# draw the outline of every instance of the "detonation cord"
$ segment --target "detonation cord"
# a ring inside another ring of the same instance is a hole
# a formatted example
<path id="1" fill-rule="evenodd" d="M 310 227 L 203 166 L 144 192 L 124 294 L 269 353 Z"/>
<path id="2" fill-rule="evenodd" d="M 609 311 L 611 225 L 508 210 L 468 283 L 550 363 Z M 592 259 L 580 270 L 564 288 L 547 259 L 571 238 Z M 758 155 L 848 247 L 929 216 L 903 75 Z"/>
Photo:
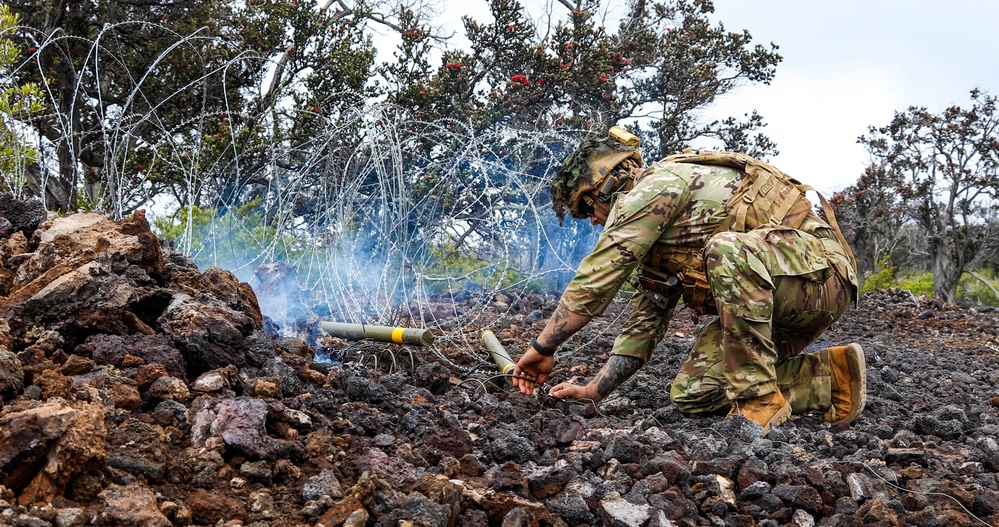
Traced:
<path id="1" fill-rule="evenodd" d="M 939 496 L 947 498 L 953 501 L 971 518 L 988 527 L 997 527 L 986 522 L 972 512 L 966 507 L 955 497 L 945 493 L 929 491 L 921 491 L 909 489 L 900 486 L 890 481 L 876 471 L 866 463 L 859 463 L 865 468 L 873 474 L 877 478 L 889 486 L 897 490 L 904 492 L 929 496 Z M 707 430 L 717 434 L 725 440 L 725 435 L 711 427 L 707 427 Z M 662 424 L 654 415 L 650 417 L 662 428 L 664 428 Z M 789 443 L 777 441 L 772 442 L 783 444 L 790 447 L 795 446 Z"/>
<path id="2" fill-rule="evenodd" d="M 888 480 L 866 463 L 860 463 L 877 478 L 889 486 L 899 491 L 928 496 L 939 496 L 947 498 L 951 500 L 955 503 L 971 518 L 988 527 L 995 527 L 985 521 L 973 513 L 966 507 L 955 497 L 946 493 L 927 491 L 921 491 L 909 489 L 900 486 Z M 477 382 L 485 393 L 486 389 L 485 382 L 491 381 L 498 378 L 517 377 L 510 374 L 497 374 L 488 377 L 482 380 L 475 378 L 467 378 L 456 385 L 457 388 L 468 382 Z M 608 415 L 600 411 L 595 400 L 587 398 L 580 398 L 565 402 L 572 404 L 579 404 L 592 406 L 595 413 L 603 417 L 608 417 Z M 720 432 L 708 426 L 707 430 L 718 435 L 724 439 L 726 436 Z M 661 428 L 665 428 L 661 422 L 653 415 L 651 417 Z M 793 446 L 790 443 L 780 442 L 789 446 Z"/>
<path id="3" fill-rule="evenodd" d="M 988 527 L 994 527 L 977 516 L 968 509 L 955 497 L 945 493 L 928 491 L 921 491 L 908 489 L 895 484 L 876 472 L 871 466 L 866 463 L 860 463 L 876 477 L 889 486 L 901 491 L 928 496 L 940 496 L 945 497 L 953 501 L 969 516 L 979 522 Z"/>

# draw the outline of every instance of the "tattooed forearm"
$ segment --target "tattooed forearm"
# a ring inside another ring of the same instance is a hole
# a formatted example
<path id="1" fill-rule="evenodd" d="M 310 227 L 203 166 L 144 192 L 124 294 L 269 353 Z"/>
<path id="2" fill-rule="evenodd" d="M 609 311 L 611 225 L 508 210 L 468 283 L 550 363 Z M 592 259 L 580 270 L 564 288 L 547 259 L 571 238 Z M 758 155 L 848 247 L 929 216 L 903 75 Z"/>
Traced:
<path id="1" fill-rule="evenodd" d="M 558 345 L 566 341 L 574 333 L 576 328 L 569 328 L 570 317 L 571 313 L 560 304 L 556 308 L 552 316 L 549 324 L 551 328 L 551 332 L 548 336 L 554 345 Z"/>
<path id="2" fill-rule="evenodd" d="M 581 328 L 585 326 L 590 320 L 591 316 L 578 314 L 573 312 L 559 304 L 548 321 L 546 327 L 538 339 L 539 343 L 550 348 L 556 348 L 567 340 Z"/>
<path id="3" fill-rule="evenodd" d="M 640 358 L 622 355 L 611 355 L 607 362 L 590 384 L 596 384 L 598 396 L 601 400 L 608 395 L 636 372 L 642 366 L 643 362 Z"/>

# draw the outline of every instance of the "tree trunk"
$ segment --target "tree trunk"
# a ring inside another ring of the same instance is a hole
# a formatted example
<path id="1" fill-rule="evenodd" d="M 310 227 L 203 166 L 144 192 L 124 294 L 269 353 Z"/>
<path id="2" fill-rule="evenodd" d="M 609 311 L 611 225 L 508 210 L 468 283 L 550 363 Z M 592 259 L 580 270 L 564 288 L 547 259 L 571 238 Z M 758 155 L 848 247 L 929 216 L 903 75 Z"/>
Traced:
<path id="1" fill-rule="evenodd" d="M 55 211 L 70 211 L 68 207 L 72 200 L 72 188 L 60 177 L 54 177 L 35 163 L 27 167 L 26 174 L 27 179 L 26 186 L 28 193 L 43 199 L 47 209 Z M 60 149 L 60 168 L 62 169 L 62 158 Z"/>
<path id="2" fill-rule="evenodd" d="M 932 268 L 934 285 L 934 298 L 942 300 L 949 304 L 956 304 L 957 297 L 956 290 L 962 271 L 956 263 L 956 250 L 953 243 L 942 237 L 934 237 L 931 241 Z"/>

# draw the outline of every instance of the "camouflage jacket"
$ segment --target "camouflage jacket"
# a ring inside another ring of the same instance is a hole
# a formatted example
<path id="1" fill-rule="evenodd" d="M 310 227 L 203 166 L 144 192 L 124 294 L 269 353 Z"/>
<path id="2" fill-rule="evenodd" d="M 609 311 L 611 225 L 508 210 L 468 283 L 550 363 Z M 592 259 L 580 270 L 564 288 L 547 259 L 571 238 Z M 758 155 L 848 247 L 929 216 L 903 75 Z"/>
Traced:
<path id="1" fill-rule="evenodd" d="M 562 295 L 561 304 L 570 311 L 596 317 L 605 311 L 622 285 L 643 261 L 655 243 L 697 248 L 702 248 L 727 215 L 725 205 L 734 193 L 743 176 L 740 171 L 720 166 L 659 162 L 645 169 L 631 191 L 616 196 L 609 217 L 593 251 L 580 263 L 575 276 Z M 664 334 L 677 300 L 665 308 L 654 303 L 644 295 L 636 295 L 632 314 L 614 345 L 613 353 L 635 356 L 648 360 L 652 350 Z M 775 274 L 797 275 L 819 270 L 815 260 L 804 255 L 785 255 L 779 261 L 790 269 L 783 272 L 776 270 Z M 802 231 L 829 226 L 816 219 L 812 224 L 801 226 Z M 855 285 L 856 278 L 850 263 L 844 271 Z M 827 269 L 831 264 L 823 260 L 820 268 Z"/>

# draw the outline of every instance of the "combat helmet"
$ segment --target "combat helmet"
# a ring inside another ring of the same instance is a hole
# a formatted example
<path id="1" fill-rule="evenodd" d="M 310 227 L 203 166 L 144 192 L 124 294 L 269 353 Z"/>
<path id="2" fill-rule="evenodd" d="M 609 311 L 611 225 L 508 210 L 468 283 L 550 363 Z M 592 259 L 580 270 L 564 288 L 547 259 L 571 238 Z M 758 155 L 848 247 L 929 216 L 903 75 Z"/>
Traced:
<path id="1" fill-rule="evenodd" d="M 550 192 L 554 210 L 561 226 L 566 210 L 572 217 L 581 219 L 589 217 L 593 211 L 583 201 L 583 195 L 596 189 L 601 196 L 609 200 L 612 193 L 622 187 L 624 177 L 630 177 L 626 171 L 615 171 L 619 164 L 630 167 L 642 167 L 642 157 L 639 151 L 640 139 L 623 128 L 616 126 L 611 126 L 606 135 L 595 135 L 587 137 L 572 154 L 570 154 L 555 174 L 550 186 Z"/>

